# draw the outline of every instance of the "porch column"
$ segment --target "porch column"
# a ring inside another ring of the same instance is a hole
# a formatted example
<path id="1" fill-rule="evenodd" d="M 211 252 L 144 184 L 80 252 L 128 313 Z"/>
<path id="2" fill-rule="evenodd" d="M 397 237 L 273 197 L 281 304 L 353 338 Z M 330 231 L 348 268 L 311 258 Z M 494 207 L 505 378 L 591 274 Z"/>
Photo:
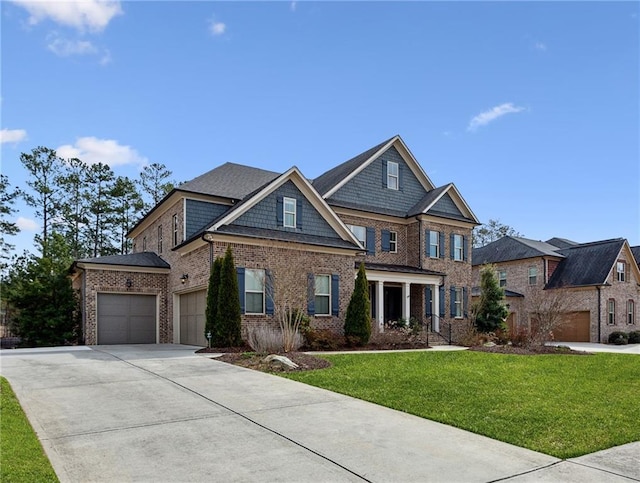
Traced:
<path id="1" fill-rule="evenodd" d="M 432 329 L 435 333 L 440 331 L 439 323 L 440 321 L 439 317 L 440 309 L 439 305 L 440 299 L 439 286 L 434 284 L 431 291 L 432 295 L 432 320 L 433 322 Z"/>
<path id="2" fill-rule="evenodd" d="M 380 333 L 384 332 L 384 282 L 379 280 L 376 284 L 377 293 L 376 294 L 376 301 L 377 307 L 376 312 L 377 316 L 377 320 Z"/>
<path id="3" fill-rule="evenodd" d="M 408 322 L 410 317 L 410 283 L 404 282 L 402 285 L 402 318 Z"/>

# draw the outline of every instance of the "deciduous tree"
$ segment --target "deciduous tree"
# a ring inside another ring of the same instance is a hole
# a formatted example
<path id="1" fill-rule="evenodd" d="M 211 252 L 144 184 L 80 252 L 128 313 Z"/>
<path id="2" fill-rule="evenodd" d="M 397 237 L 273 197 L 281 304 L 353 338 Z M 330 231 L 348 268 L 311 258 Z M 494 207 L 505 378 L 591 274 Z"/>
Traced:
<path id="1" fill-rule="evenodd" d="M 501 238 L 504 236 L 513 236 L 520 237 L 524 236 L 511 227 L 503 224 L 499 220 L 491 219 L 488 222 L 475 228 L 472 233 L 473 247 L 481 247 Z"/>

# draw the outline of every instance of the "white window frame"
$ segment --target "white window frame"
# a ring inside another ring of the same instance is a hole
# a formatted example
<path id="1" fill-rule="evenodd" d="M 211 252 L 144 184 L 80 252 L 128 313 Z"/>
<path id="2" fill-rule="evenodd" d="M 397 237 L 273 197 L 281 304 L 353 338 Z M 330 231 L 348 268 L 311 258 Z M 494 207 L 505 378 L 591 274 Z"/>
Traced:
<path id="1" fill-rule="evenodd" d="M 626 272 L 626 266 L 625 261 L 617 261 L 616 265 L 617 279 L 618 282 L 625 282 L 626 278 L 625 276 Z"/>
<path id="2" fill-rule="evenodd" d="M 296 198 L 283 197 L 283 226 L 286 228 L 296 228 L 297 209 L 296 202 Z M 287 221 L 289 217 L 293 221 L 289 224 Z M 287 208 L 289 204 L 289 209 Z"/>
<path id="3" fill-rule="evenodd" d="M 174 214 L 172 218 L 173 232 L 173 245 L 174 247 L 178 245 L 178 215 Z"/>
<path id="4" fill-rule="evenodd" d="M 397 162 L 389 161 L 387 163 L 387 188 L 394 190 L 399 190 L 399 165 Z M 390 169 L 394 166 L 394 170 Z"/>
<path id="5" fill-rule="evenodd" d="M 346 225 L 355 237 L 361 242 L 364 247 L 366 247 L 366 227 L 357 225 L 352 225 L 348 224 Z M 359 231 L 362 230 L 362 235 L 363 235 L 362 239 L 359 237 L 357 231 Z"/>
<path id="6" fill-rule="evenodd" d="M 455 298 L 454 302 L 455 306 L 455 319 L 459 319 L 463 318 L 463 288 L 459 287 L 455 287 Z"/>
<path id="7" fill-rule="evenodd" d="M 324 274 L 315 275 L 314 284 L 314 305 L 315 309 L 314 314 L 316 316 L 332 316 L 331 309 L 331 276 Z M 328 299 L 327 309 L 327 313 L 319 313 L 318 310 L 317 298 L 322 297 Z M 323 293 L 319 292 L 319 286 L 318 279 L 323 278 L 327 280 L 327 293 Z"/>
<path id="8" fill-rule="evenodd" d="M 630 325 L 634 325 L 635 323 L 635 303 L 633 299 L 629 299 L 627 302 L 627 324 Z"/>
<path id="9" fill-rule="evenodd" d="M 393 231 L 389 231 L 389 251 L 392 253 L 397 253 L 397 243 L 398 245 L 397 236 L 397 232 Z"/>
<path id="10" fill-rule="evenodd" d="M 528 270 L 528 282 L 530 286 L 537 285 L 537 271 L 538 273 L 537 267 L 533 266 L 535 267 L 529 267 Z"/>
<path id="11" fill-rule="evenodd" d="M 157 242 L 158 254 L 162 254 L 163 250 L 163 234 L 162 225 L 158 225 L 157 234 L 157 238 L 158 238 Z"/>
<path id="12" fill-rule="evenodd" d="M 429 236 L 430 237 L 429 242 L 429 258 L 440 258 L 440 231 L 430 231 Z M 434 241 L 434 236 L 435 238 L 435 244 Z"/>
<path id="13" fill-rule="evenodd" d="M 507 275 L 506 270 L 498 270 L 498 281 L 499 287 L 503 287 L 502 288 L 506 287 L 507 283 Z"/>
<path id="14" fill-rule="evenodd" d="M 463 244 L 464 246 L 463 239 L 463 235 L 458 234 L 454 234 L 454 261 L 463 261 L 464 257 L 463 252 L 464 249 Z"/>
<path id="15" fill-rule="evenodd" d="M 609 299 L 608 302 L 608 314 L 607 321 L 608 325 L 615 325 L 615 299 Z"/>
<path id="16" fill-rule="evenodd" d="M 245 309 L 245 314 L 250 315 L 265 315 L 265 269 L 255 269 L 245 268 L 245 286 L 244 295 L 245 301 L 244 305 Z M 249 306 L 247 303 L 247 294 L 262 294 L 262 312 L 253 312 L 249 311 Z M 250 275 L 253 275 L 252 279 L 253 278 L 261 281 L 262 290 L 250 289 L 248 281 L 250 279 Z"/>

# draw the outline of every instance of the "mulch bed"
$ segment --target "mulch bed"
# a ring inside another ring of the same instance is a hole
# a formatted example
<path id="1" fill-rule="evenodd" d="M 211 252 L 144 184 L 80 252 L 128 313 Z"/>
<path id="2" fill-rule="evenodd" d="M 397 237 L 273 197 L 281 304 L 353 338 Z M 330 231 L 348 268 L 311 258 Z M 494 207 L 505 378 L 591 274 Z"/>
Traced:
<path id="1" fill-rule="evenodd" d="M 473 351 L 505 354 L 526 355 L 540 355 L 551 354 L 574 355 L 593 355 L 592 353 L 581 351 L 575 351 L 567 347 L 558 346 L 536 346 L 527 348 L 523 347 L 518 347 L 510 345 L 496 345 L 494 346 L 477 346 L 471 347 L 467 350 Z"/>

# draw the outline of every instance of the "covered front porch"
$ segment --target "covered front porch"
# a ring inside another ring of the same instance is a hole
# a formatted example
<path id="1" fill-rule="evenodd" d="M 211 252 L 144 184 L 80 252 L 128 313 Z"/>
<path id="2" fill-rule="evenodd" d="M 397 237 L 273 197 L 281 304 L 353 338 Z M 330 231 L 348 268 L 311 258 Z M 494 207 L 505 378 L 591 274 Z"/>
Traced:
<path id="1" fill-rule="evenodd" d="M 371 317 L 376 322 L 379 333 L 384 331 L 385 323 L 403 321 L 408 322 L 412 316 L 422 322 L 427 312 L 427 305 L 431 305 L 429 313 L 440 314 L 439 297 L 428 297 L 427 292 L 437 294 L 439 286 L 443 283 L 443 273 L 408 266 L 365 263 L 365 267 L 369 288 L 369 293 L 371 304 Z M 439 320 L 436 316 L 433 321 L 433 330 L 439 331 Z M 431 290 L 427 291 L 428 286 Z"/>

